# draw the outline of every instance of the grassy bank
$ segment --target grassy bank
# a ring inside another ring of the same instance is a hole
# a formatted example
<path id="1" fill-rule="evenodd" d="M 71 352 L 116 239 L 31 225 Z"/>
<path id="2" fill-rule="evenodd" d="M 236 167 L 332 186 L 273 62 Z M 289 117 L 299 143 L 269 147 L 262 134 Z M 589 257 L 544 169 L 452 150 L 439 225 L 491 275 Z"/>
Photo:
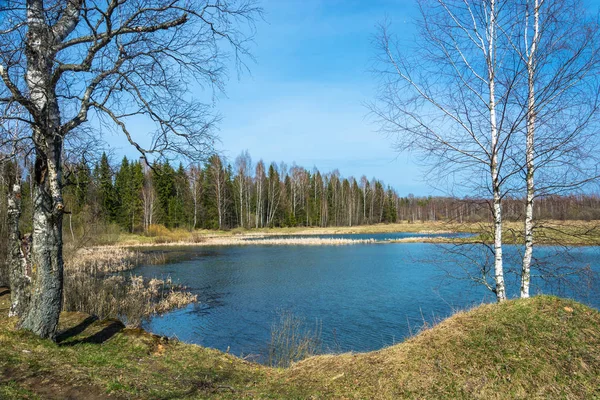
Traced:
<path id="1" fill-rule="evenodd" d="M 287 369 L 275 369 L 251 363 L 218 351 L 159 338 L 135 329 L 126 329 L 116 321 L 95 321 L 84 314 L 64 313 L 61 318 L 61 328 L 64 332 L 58 345 L 15 330 L 13 320 L 0 320 L 0 398 L 82 398 L 91 399 L 114 398 L 168 399 L 175 398 L 471 398 L 592 398 L 600 396 L 600 313 L 573 301 L 544 296 L 512 301 L 500 305 L 486 305 L 456 315 L 400 344 L 370 353 L 316 356 L 305 360 Z M 7 303 L 5 295 L 0 301 L 0 315 L 5 319 Z"/>

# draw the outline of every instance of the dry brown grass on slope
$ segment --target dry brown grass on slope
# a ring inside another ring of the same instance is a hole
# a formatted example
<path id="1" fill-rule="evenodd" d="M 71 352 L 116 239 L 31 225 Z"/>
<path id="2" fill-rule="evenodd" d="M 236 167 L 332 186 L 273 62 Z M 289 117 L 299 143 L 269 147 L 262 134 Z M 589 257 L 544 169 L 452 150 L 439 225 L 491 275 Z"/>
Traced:
<path id="1" fill-rule="evenodd" d="M 372 353 L 319 356 L 302 361 L 289 371 L 289 385 L 322 390 L 323 396 L 341 398 L 560 398 L 586 399 L 600 397 L 600 314 L 595 310 L 571 301 L 549 297 L 537 297 L 529 300 L 518 300 L 499 305 L 484 305 L 472 311 L 457 314 L 433 328 L 423 332 L 401 344 Z"/>

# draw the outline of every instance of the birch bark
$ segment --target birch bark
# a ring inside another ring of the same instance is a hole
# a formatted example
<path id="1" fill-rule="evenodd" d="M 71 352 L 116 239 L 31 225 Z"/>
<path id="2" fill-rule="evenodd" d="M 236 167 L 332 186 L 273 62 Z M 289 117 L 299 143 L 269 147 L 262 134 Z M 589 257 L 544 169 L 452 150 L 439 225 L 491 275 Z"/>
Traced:
<path id="1" fill-rule="evenodd" d="M 488 37 L 488 53 L 487 57 L 488 69 L 489 105 L 491 140 L 491 159 L 490 168 L 492 184 L 493 198 L 494 242 L 494 270 L 495 292 L 498 303 L 506 300 L 506 294 L 503 269 L 502 226 L 502 199 L 498 163 L 498 132 L 496 112 L 496 96 L 495 92 L 496 86 L 495 76 L 496 72 L 496 62 L 495 58 L 496 50 L 496 25 L 497 21 L 495 0 L 491 0 L 490 3 Z"/>
<path id="2" fill-rule="evenodd" d="M 533 19 L 534 17 L 533 37 L 529 46 L 526 42 L 527 60 L 528 94 L 527 101 L 527 113 L 526 118 L 527 122 L 526 137 L 526 207 L 524 227 L 525 241 L 525 249 L 522 262 L 520 294 L 521 298 L 528 298 L 530 294 L 531 264 L 533 249 L 533 228 L 534 230 L 533 217 L 535 188 L 534 179 L 534 167 L 535 125 L 536 120 L 535 109 L 535 62 L 537 49 L 539 38 L 539 16 L 540 4 L 539 0 L 534 0 Z M 525 29 L 525 39 L 527 42 L 528 36 L 528 25 L 526 22 Z M 529 13 L 526 14 L 527 23 L 529 19 Z"/>

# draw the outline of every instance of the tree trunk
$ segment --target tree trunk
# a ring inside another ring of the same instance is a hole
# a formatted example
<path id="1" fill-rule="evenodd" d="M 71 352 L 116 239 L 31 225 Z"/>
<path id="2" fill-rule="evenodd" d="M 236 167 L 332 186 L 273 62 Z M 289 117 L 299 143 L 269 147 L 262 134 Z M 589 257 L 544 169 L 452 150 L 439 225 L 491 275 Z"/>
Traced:
<path id="1" fill-rule="evenodd" d="M 43 338 L 55 338 L 62 301 L 63 276 L 62 229 L 64 206 L 62 195 L 62 159 L 63 141 L 62 137 L 60 111 L 55 92 L 55 83 L 52 79 L 52 63 L 56 56 L 54 44 L 57 37 L 47 23 L 44 13 L 43 1 L 39 0 L 29 0 L 27 4 L 27 23 L 28 27 L 26 48 L 27 68 L 25 79 L 28 87 L 35 123 L 33 130 L 33 141 L 36 151 L 34 174 L 33 232 L 30 258 L 31 268 L 31 277 L 30 304 L 20 320 L 20 326 Z"/>
<path id="2" fill-rule="evenodd" d="M 498 303 L 506 300 L 506 295 L 503 270 L 502 231 L 502 198 L 499 177 L 498 154 L 498 133 L 496 115 L 495 82 L 495 75 L 496 59 L 495 61 L 496 14 L 495 1 L 492 0 L 490 6 L 490 23 L 489 32 L 488 65 L 489 102 L 491 141 L 491 158 L 490 163 L 491 181 L 493 192 L 493 209 L 494 231 L 494 270 L 495 292 Z"/>
<path id="3" fill-rule="evenodd" d="M 528 77 L 528 95 L 527 118 L 526 147 L 526 186 L 527 192 L 526 196 L 525 231 L 525 249 L 522 262 L 521 281 L 520 294 L 521 298 L 528 298 L 530 294 L 531 264 L 533 249 L 533 225 L 534 197 L 535 192 L 534 179 L 534 153 L 535 115 L 535 59 L 537 47 L 537 43 L 539 39 L 539 1 L 535 0 L 534 7 L 534 29 L 531 47 L 527 49 L 528 55 L 527 63 Z M 527 31 L 524 36 L 527 38 Z M 526 18 L 530 18 L 527 14 Z"/>
<path id="4" fill-rule="evenodd" d="M 43 338 L 55 338 L 60 313 L 62 306 L 63 273 L 62 234 L 63 209 L 61 181 L 62 177 L 61 159 L 62 141 L 55 136 L 48 148 L 48 154 L 37 151 L 34 181 L 35 198 L 34 207 L 31 258 L 32 272 L 31 299 L 27 312 L 22 316 L 20 327 L 29 330 Z"/>
<path id="5" fill-rule="evenodd" d="M 9 316 L 21 316 L 26 312 L 30 298 L 29 294 L 31 278 L 30 279 L 31 272 L 28 267 L 27 260 L 27 256 L 29 252 L 30 237 L 22 238 L 19 228 L 19 222 L 21 214 L 21 184 L 19 175 L 17 172 L 15 181 L 10 190 L 8 197 L 8 214 L 9 244 L 10 248 L 7 263 L 10 269 L 9 274 L 11 294 L 11 306 L 9 312 Z"/>

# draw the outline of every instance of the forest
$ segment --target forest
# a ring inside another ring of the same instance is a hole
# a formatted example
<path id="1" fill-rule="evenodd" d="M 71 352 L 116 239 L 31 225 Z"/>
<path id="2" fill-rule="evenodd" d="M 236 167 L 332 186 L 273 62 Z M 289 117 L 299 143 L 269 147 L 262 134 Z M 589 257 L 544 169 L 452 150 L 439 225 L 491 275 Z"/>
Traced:
<path id="1" fill-rule="evenodd" d="M 311 170 L 293 164 L 290 168 L 283 162 L 266 164 L 261 160 L 254 164 L 248 152 L 242 152 L 231 164 L 219 155 L 213 155 L 202 165 L 173 165 L 167 161 L 148 165 L 143 158 L 131 161 L 125 156 L 120 163 L 112 163 L 106 154 L 102 154 L 98 162 L 90 163 L 84 160 L 66 164 L 64 196 L 68 222 L 64 228 L 67 235 L 72 235 L 67 231 L 91 225 L 118 226 L 123 232 L 147 233 L 152 226 L 161 225 L 167 228 L 228 230 L 237 228 L 353 226 L 384 223 L 437 221 L 476 222 L 489 220 L 489 202 L 484 199 L 434 196 L 420 197 L 410 194 L 403 196 L 380 180 L 363 176 L 359 179 L 341 176 L 338 170 L 324 173 L 315 168 Z M 537 200 L 536 217 L 540 219 L 571 220 L 592 220 L 600 218 L 600 197 L 594 194 L 542 197 Z M 23 196 L 23 232 L 31 231 L 32 204 L 30 171 L 21 171 Z M 506 220 L 519 220 L 524 212 L 524 199 L 507 198 L 504 203 Z M 15 177 L 15 165 L 6 164 L 0 187 L 2 194 L 0 201 L 1 212 L 6 215 L 8 183 Z"/>

